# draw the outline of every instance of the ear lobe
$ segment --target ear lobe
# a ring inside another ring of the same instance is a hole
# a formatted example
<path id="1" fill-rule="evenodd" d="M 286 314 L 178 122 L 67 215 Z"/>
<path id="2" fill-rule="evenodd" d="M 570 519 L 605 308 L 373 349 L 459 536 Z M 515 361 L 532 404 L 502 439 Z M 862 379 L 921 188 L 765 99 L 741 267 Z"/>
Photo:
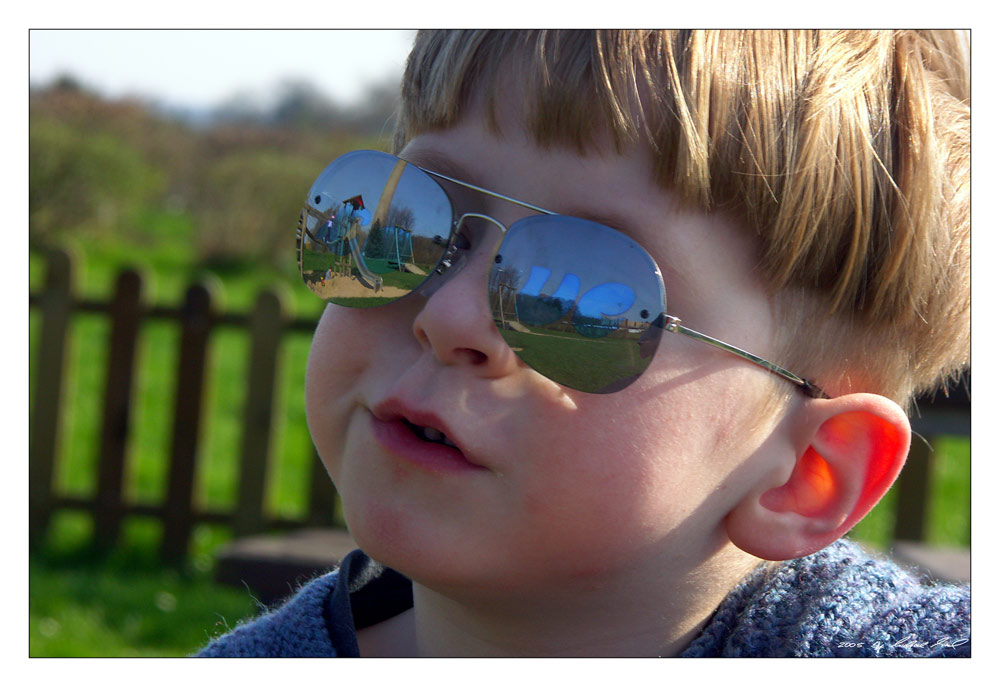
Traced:
<path id="1" fill-rule="evenodd" d="M 869 394 L 852 394 L 834 399 L 809 401 L 810 407 L 804 410 L 804 421 L 816 427 L 807 433 L 805 445 L 796 449 L 796 458 L 791 468 L 769 474 L 726 517 L 727 532 L 734 544 L 751 554 L 768 560 L 782 560 L 804 556 L 819 550 L 843 535 L 867 514 L 888 490 L 905 462 L 910 440 L 909 422 L 900 407 L 886 398 Z"/>

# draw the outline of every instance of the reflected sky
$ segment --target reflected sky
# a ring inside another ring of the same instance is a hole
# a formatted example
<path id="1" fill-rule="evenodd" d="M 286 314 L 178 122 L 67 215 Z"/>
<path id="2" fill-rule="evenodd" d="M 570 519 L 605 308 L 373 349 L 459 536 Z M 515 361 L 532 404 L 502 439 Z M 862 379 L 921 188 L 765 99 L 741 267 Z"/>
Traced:
<path id="1" fill-rule="evenodd" d="M 310 192 L 309 202 L 314 204 L 317 210 L 328 215 L 332 208 L 339 208 L 343 201 L 361 195 L 365 208 L 374 213 L 398 158 L 386 154 L 370 151 L 357 151 L 343 156 L 330 165 L 319 177 Z M 413 221 L 406 228 L 420 235 L 431 237 L 438 235 L 446 237 L 450 234 L 452 219 L 451 204 L 445 192 L 433 179 L 412 165 L 406 165 L 392 199 L 393 206 L 409 208 L 413 213 Z M 315 205 L 317 196 L 321 197 L 319 204 Z"/>
<path id="2" fill-rule="evenodd" d="M 654 263 L 647 253 L 626 236 L 600 225 L 583 220 L 545 216 L 527 217 L 514 224 L 506 236 L 501 252 L 504 269 L 516 268 L 527 276 L 521 290 L 526 295 L 546 295 L 576 301 L 579 312 L 586 317 L 623 316 L 627 319 L 650 321 L 664 310 L 663 287 Z"/>

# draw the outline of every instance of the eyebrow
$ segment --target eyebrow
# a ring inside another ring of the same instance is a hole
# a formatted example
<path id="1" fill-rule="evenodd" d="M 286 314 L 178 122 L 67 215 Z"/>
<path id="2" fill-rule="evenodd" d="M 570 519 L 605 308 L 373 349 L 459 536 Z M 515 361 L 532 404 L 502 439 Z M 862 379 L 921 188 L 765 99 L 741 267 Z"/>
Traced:
<path id="1" fill-rule="evenodd" d="M 629 222 L 622 216 L 604 214 L 583 208 L 579 208 L 561 214 L 591 221 L 609 227 L 629 236 L 633 240 L 638 241 L 635 237 L 637 233 L 636 228 L 633 223 Z"/>

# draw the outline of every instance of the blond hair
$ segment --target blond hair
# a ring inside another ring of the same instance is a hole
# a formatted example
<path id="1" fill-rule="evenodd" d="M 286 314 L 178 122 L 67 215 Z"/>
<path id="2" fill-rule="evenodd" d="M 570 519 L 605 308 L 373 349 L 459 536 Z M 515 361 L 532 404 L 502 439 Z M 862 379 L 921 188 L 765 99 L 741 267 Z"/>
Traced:
<path id="1" fill-rule="evenodd" d="M 394 142 L 397 150 L 418 133 L 454 125 L 473 92 L 486 95 L 491 127 L 497 129 L 494 100 L 504 77 L 514 70 L 523 99 L 525 123 L 539 145 L 570 145 L 582 151 L 604 134 L 618 147 L 643 139 L 656 154 L 655 180 L 690 206 L 735 213 L 758 237 L 760 274 L 769 287 L 784 336 L 778 341 L 783 365 L 811 377 L 834 394 L 861 391 L 879 393 L 904 403 L 959 373 L 968 363 L 970 336 L 969 89 L 967 36 L 956 32 L 916 31 L 438 31 L 418 33 L 403 79 L 403 104 Z"/>

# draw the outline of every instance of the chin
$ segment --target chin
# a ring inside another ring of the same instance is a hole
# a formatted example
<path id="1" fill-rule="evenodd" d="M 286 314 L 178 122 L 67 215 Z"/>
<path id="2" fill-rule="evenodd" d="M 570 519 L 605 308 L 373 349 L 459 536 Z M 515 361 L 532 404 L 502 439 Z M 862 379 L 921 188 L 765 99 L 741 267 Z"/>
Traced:
<path id="1" fill-rule="evenodd" d="M 451 597 L 492 595 L 521 591 L 524 584 L 525 561 L 501 544 L 490 545 L 486 537 L 479 537 L 479 545 L 470 548 L 469 542 L 475 538 L 470 531 L 457 532 L 451 527 L 428 528 L 412 519 L 402 519 L 396 511 L 367 504 L 363 515 L 358 513 L 353 517 L 345 510 L 349 530 L 360 548 L 374 560 L 404 575 L 416 583 L 443 595 Z"/>
<path id="2" fill-rule="evenodd" d="M 422 522 L 422 518 L 404 509 L 380 503 L 375 500 L 366 500 L 356 508 L 351 507 L 351 499 L 344 499 L 344 513 L 348 529 L 360 548 L 373 559 L 420 583 L 432 586 L 443 584 L 454 584 L 467 576 L 482 572 L 467 569 L 461 562 L 467 558 L 438 527 Z"/>

